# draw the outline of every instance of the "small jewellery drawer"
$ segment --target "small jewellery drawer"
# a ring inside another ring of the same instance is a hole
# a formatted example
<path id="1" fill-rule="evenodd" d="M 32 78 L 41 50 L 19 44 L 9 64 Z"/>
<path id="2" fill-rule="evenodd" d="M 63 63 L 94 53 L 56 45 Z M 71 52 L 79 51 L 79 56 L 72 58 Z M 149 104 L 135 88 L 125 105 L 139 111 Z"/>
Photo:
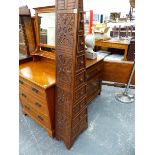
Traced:
<path id="1" fill-rule="evenodd" d="M 75 103 L 81 99 L 84 98 L 85 94 L 86 96 L 86 85 L 83 86 L 75 92 Z"/>
<path id="2" fill-rule="evenodd" d="M 88 124 L 86 116 L 82 121 L 81 119 L 81 122 L 76 125 L 76 126 L 72 128 L 72 140 L 74 140 L 83 130 L 87 128 Z"/>
<path id="3" fill-rule="evenodd" d="M 83 99 L 83 100 L 76 104 L 73 108 L 73 119 L 85 106 L 86 108 L 87 103 L 86 98 Z"/>
<path id="4" fill-rule="evenodd" d="M 82 72 L 76 75 L 75 82 L 75 87 L 80 87 L 83 83 L 84 85 L 85 79 L 85 71 Z"/>
<path id="5" fill-rule="evenodd" d="M 83 119 L 87 118 L 87 108 L 85 108 L 79 113 L 81 114 L 79 114 L 73 119 L 72 124 L 73 129 L 76 125 L 77 124 L 79 124 Z"/>
<path id="6" fill-rule="evenodd" d="M 39 124 L 44 126 L 50 128 L 50 123 L 48 117 L 38 112 L 34 112 L 36 111 L 28 104 L 24 103 L 23 105 L 23 109 L 25 113 L 26 113 L 31 117 L 38 122 L 39 122 Z"/>
<path id="7" fill-rule="evenodd" d="M 19 86 L 24 88 L 25 89 L 26 89 L 31 93 L 40 97 L 45 98 L 46 98 L 46 94 L 44 89 L 31 82 L 27 80 L 25 80 L 25 79 L 20 77 L 19 82 Z"/>
<path id="8" fill-rule="evenodd" d="M 80 55 L 82 56 L 78 56 L 76 59 L 76 68 L 77 72 L 80 70 L 85 69 L 85 55 Z"/>
<path id="9" fill-rule="evenodd" d="M 48 116 L 47 104 L 45 100 L 44 102 L 37 97 L 35 97 L 31 95 L 27 92 L 21 88 L 20 89 L 20 94 L 19 92 L 20 96 L 20 99 L 22 99 L 21 103 L 23 100 L 24 100 L 34 108 L 35 110 L 40 112 Z"/>
<path id="10" fill-rule="evenodd" d="M 78 52 L 83 51 L 84 51 L 85 47 L 84 35 L 79 35 L 78 38 Z"/>

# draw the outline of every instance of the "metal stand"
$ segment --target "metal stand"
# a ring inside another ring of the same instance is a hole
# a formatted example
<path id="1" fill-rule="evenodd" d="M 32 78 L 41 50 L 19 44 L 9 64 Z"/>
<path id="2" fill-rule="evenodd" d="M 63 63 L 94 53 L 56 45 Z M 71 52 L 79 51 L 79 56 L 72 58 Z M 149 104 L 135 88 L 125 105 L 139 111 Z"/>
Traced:
<path id="1" fill-rule="evenodd" d="M 133 67 L 131 72 L 129 80 L 126 88 L 124 92 L 119 94 L 115 94 L 117 95 L 115 96 L 117 100 L 123 103 L 130 103 L 134 102 L 135 98 L 134 99 L 134 95 L 128 94 L 128 91 L 132 78 L 135 68 L 135 60 L 133 66 Z"/>

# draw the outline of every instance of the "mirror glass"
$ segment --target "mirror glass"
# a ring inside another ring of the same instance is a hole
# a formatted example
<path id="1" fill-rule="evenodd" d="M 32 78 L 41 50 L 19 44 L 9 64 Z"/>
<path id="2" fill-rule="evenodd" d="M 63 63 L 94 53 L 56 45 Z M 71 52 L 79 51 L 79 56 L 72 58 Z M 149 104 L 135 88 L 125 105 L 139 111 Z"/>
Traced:
<path id="1" fill-rule="evenodd" d="M 51 12 L 49 13 L 42 13 L 38 14 L 39 21 L 40 31 L 40 43 L 42 44 L 46 44 L 51 46 L 55 46 L 55 13 Z"/>

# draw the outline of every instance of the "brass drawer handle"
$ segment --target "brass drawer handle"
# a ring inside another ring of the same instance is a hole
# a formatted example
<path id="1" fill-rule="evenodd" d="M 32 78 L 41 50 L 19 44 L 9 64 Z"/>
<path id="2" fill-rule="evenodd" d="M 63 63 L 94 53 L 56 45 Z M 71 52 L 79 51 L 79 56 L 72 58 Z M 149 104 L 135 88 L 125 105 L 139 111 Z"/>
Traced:
<path id="1" fill-rule="evenodd" d="M 23 92 L 21 95 L 26 98 L 27 97 Z"/>
<path id="2" fill-rule="evenodd" d="M 42 121 L 45 120 L 39 115 L 38 114 L 38 118 Z"/>
<path id="3" fill-rule="evenodd" d="M 41 104 L 37 102 L 35 102 L 35 105 L 40 108 L 41 106 Z"/>
<path id="4" fill-rule="evenodd" d="M 31 109 L 25 105 L 25 108 L 29 110 Z"/>
<path id="5" fill-rule="evenodd" d="M 35 88 L 32 88 L 32 91 L 36 93 L 40 92 Z"/>
<path id="6" fill-rule="evenodd" d="M 20 84 L 24 84 L 24 82 L 20 80 L 19 81 Z"/>

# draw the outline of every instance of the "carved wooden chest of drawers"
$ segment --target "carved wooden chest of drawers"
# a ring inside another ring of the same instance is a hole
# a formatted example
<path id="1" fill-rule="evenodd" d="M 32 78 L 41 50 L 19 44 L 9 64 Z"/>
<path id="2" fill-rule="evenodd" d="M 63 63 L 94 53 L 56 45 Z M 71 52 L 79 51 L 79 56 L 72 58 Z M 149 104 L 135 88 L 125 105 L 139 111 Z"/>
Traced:
<path id="1" fill-rule="evenodd" d="M 90 103 L 96 96 L 100 94 L 101 90 L 102 76 L 101 72 L 102 68 L 103 59 L 102 58 L 98 58 L 95 60 L 87 60 L 86 63 L 86 72 L 87 88 L 87 103 Z"/>
<path id="2" fill-rule="evenodd" d="M 23 113 L 28 115 L 40 125 L 44 128 L 45 128 L 49 135 L 50 136 L 54 136 L 55 131 L 54 127 L 55 128 L 54 124 L 55 124 L 54 116 L 55 108 L 54 110 L 55 98 L 55 67 L 51 64 L 42 61 L 36 62 L 31 61 L 20 65 L 19 89 L 19 94 L 20 102 L 22 106 L 22 109 Z M 53 72 L 51 71 L 53 66 Z M 43 67 L 46 66 L 46 68 Z"/>

